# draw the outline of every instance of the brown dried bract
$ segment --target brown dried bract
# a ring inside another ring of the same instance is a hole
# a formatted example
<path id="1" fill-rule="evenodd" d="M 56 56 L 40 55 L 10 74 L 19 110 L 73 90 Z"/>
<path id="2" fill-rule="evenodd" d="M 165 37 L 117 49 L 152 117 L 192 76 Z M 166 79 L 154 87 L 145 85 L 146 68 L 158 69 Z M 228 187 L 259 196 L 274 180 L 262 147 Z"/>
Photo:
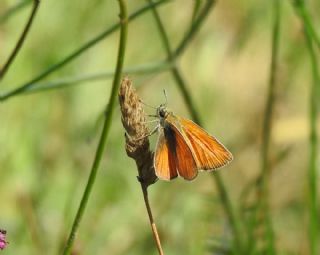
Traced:
<path id="1" fill-rule="evenodd" d="M 126 149 L 127 155 L 135 160 L 136 162 L 139 174 L 139 180 L 147 186 L 148 186 L 156 182 L 157 178 L 155 174 L 153 163 L 153 152 L 150 151 L 150 146 L 149 141 L 147 136 L 149 132 L 148 128 L 145 123 L 146 122 L 145 113 L 141 103 L 135 89 L 133 88 L 131 80 L 127 77 L 124 77 L 121 83 L 119 93 L 119 102 L 121 110 L 122 118 L 122 123 L 126 131 L 125 138 L 126 136 Z"/>

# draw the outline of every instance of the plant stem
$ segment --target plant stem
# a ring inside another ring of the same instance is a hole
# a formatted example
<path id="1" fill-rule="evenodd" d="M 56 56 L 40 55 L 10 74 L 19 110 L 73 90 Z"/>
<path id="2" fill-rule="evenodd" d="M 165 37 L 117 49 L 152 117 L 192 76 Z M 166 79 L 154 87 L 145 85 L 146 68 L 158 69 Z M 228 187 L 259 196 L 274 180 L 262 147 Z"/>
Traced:
<path id="1" fill-rule="evenodd" d="M 0 102 L 9 99 L 9 98 L 21 93 L 33 86 L 36 83 L 48 76 L 50 74 L 56 71 L 64 66 L 80 55 L 87 50 L 120 28 L 121 24 L 117 23 L 86 43 L 59 62 L 51 66 L 46 70 L 39 74 L 31 80 L 4 94 L 0 95 Z M 147 11 L 154 6 L 156 6 L 167 3 L 171 0 L 160 0 L 151 5 L 147 5 L 141 8 L 129 16 L 128 21 L 132 21 Z"/>
<path id="2" fill-rule="evenodd" d="M 151 209 L 149 202 L 148 195 L 148 193 L 147 188 L 149 187 L 142 182 L 140 182 L 142 191 L 143 193 L 144 200 L 148 214 L 149 219 L 153 234 L 159 254 L 160 255 L 164 255 L 159 236 L 156 225 L 154 221 Z"/>
<path id="3" fill-rule="evenodd" d="M 309 167 L 308 176 L 309 198 L 309 208 L 310 218 L 309 227 L 310 249 L 310 255 L 317 255 L 319 247 L 318 248 L 319 222 L 318 215 L 319 211 L 317 197 L 317 158 L 319 153 L 318 150 L 317 125 L 317 106 L 318 108 L 317 92 L 320 88 L 320 78 L 319 71 L 318 59 L 314 50 L 311 31 L 307 29 L 307 25 L 308 24 L 304 23 L 305 27 L 305 35 L 307 46 L 309 51 L 312 69 L 313 81 L 310 90 L 310 113 L 309 117 L 310 125 L 310 135 L 309 139 L 310 145 L 310 150 Z"/>
<path id="4" fill-rule="evenodd" d="M 13 61 L 17 55 L 23 44 L 29 31 L 32 24 L 35 16 L 37 12 L 40 1 L 41 0 L 34 0 L 33 3 L 33 8 L 29 18 L 18 41 L 15 47 L 7 60 L 4 65 L 0 70 L 0 80 L 2 79 L 8 70 Z"/>
<path id="5" fill-rule="evenodd" d="M 280 23 L 280 17 L 281 13 L 280 8 L 280 0 L 273 0 L 273 13 L 274 13 L 272 37 L 271 62 L 270 67 L 270 74 L 267 99 L 265 109 L 263 125 L 261 156 L 261 187 L 261 196 L 258 200 L 258 208 L 260 205 L 261 212 L 264 216 L 263 218 L 266 230 L 265 233 L 265 240 L 267 240 L 267 246 L 268 254 L 275 254 L 274 239 L 274 232 L 272 226 L 271 214 L 270 210 L 269 199 L 269 184 L 271 176 L 270 155 L 270 150 L 271 136 L 273 125 L 273 114 L 275 105 L 276 95 L 275 86 L 276 88 L 276 78 L 278 65 L 279 51 Z"/>
<path id="6" fill-rule="evenodd" d="M 152 11 L 159 31 L 161 36 L 162 41 L 167 54 L 167 59 L 173 63 L 177 57 L 181 55 L 183 51 L 189 43 L 199 29 L 199 28 L 207 16 L 215 1 L 211 0 L 207 0 L 207 2 L 199 16 L 192 25 L 188 32 L 182 40 L 177 49 L 173 52 L 171 48 L 169 40 L 162 22 L 160 17 L 155 6 L 152 7 Z M 182 76 L 179 70 L 176 66 L 172 66 L 171 72 L 182 94 L 186 104 L 188 107 L 191 115 L 194 121 L 198 123 L 200 122 L 200 118 L 195 109 L 194 104 L 186 86 Z M 151 4 L 154 2 L 151 0 L 146 0 Z"/>
<path id="7" fill-rule="evenodd" d="M 12 15 L 20 10 L 21 10 L 25 7 L 26 7 L 30 4 L 32 0 L 26 0 L 19 2 L 11 7 L 4 13 L 0 16 L 0 24 L 6 22 Z"/>
<path id="8" fill-rule="evenodd" d="M 248 250 L 250 255 L 255 250 L 258 242 L 252 242 L 252 238 L 254 238 L 254 231 L 257 231 L 258 226 L 261 222 L 264 228 L 263 237 L 263 241 L 267 239 L 267 244 L 264 251 L 271 255 L 275 254 L 274 237 L 274 230 L 273 232 L 269 200 L 269 184 L 272 170 L 270 163 L 270 150 L 271 136 L 273 125 L 273 115 L 276 99 L 276 79 L 278 64 L 280 28 L 281 9 L 280 0 L 273 0 L 273 13 L 274 15 L 272 23 L 272 31 L 271 54 L 270 73 L 268 87 L 267 97 L 264 114 L 262 134 L 261 155 L 261 172 L 256 183 L 257 188 L 256 205 L 256 214 L 252 215 L 252 218 L 248 224 Z"/>
<path id="9" fill-rule="evenodd" d="M 177 47 L 171 55 L 173 55 L 170 57 L 174 58 L 180 56 L 194 37 L 195 35 L 199 30 L 202 24 L 210 12 L 210 11 L 213 7 L 216 1 L 214 0 L 206 0 L 206 4 L 203 6 L 202 11 L 198 14 L 198 18 L 195 19 L 188 31 Z"/>
<path id="10" fill-rule="evenodd" d="M 113 78 L 115 73 L 114 71 L 109 71 L 107 72 L 94 74 L 90 74 L 78 76 L 61 78 L 50 82 L 42 83 L 36 83 L 31 87 L 30 87 L 16 96 L 20 96 L 26 94 L 31 94 L 51 90 L 60 89 L 72 86 L 79 85 L 89 82 L 108 79 Z M 172 66 L 172 64 L 166 61 L 160 61 L 162 62 L 151 63 L 129 68 L 124 68 L 123 73 L 128 74 L 142 75 L 169 70 Z"/>
<path id="11" fill-rule="evenodd" d="M 104 124 L 99 143 L 95 156 L 88 181 L 78 210 L 75 218 L 73 224 L 70 234 L 63 253 L 65 255 L 70 254 L 75 237 L 77 231 L 88 201 L 96 176 L 101 160 L 105 145 L 111 125 L 112 115 L 115 104 L 115 102 L 119 88 L 122 71 L 124 60 L 127 37 L 127 23 L 128 23 L 126 6 L 124 0 L 118 0 L 120 9 L 120 39 L 116 69 L 111 93 L 110 98 L 106 107 L 106 111 Z"/>
<path id="12" fill-rule="evenodd" d="M 38 216 L 37 210 L 36 209 L 35 202 L 31 194 L 27 193 L 28 194 L 22 194 L 19 196 L 18 203 L 19 206 L 21 211 L 23 210 L 23 215 L 25 219 L 26 224 L 32 240 L 29 244 L 34 244 L 35 247 L 37 252 L 35 253 L 40 255 L 44 249 L 45 245 L 42 228 L 41 227 L 41 220 Z"/>
<path id="13" fill-rule="evenodd" d="M 203 0 L 195 0 L 193 4 L 194 5 L 191 19 L 191 27 L 195 21 L 201 6 L 201 1 Z"/>
<path id="14" fill-rule="evenodd" d="M 192 118 L 196 123 L 201 124 L 201 120 L 199 115 L 195 107 L 195 105 L 187 87 L 186 83 L 182 75 L 179 70 L 175 65 L 171 70 L 172 75 L 180 91 L 181 92 L 186 105 L 190 113 Z"/>
<path id="15" fill-rule="evenodd" d="M 312 20 L 310 15 L 307 10 L 305 3 L 305 0 L 293 0 L 294 7 L 295 7 L 298 14 L 303 21 L 305 30 L 307 30 L 309 35 L 311 36 L 319 49 L 320 49 L 320 38 L 317 34 L 316 29 L 314 28 Z"/>
<path id="16" fill-rule="evenodd" d="M 167 54 L 167 59 L 172 63 L 180 56 L 191 41 L 194 36 L 199 29 L 205 19 L 208 15 L 215 2 L 215 1 L 211 0 L 207 0 L 207 1 L 202 11 L 198 16 L 198 17 L 191 26 L 188 32 L 179 44 L 176 50 L 172 51 L 168 37 L 159 15 L 155 6 L 153 8 L 153 14 L 155 18 L 162 40 L 164 46 Z M 192 119 L 199 124 L 201 121 L 199 116 L 195 108 L 195 104 L 193 103 L 192 98 L 187 88 L 186 83 L 183 78 L 178 68 L 174 65 L 171 70 L 171 72 L 176 83 L 181 92 L 186 105 L 189 109 Z M 152 3 L 152 0 L 148 0 L 149 3 Z"/>
<path id="17" fill-rule="evenodd" d="M 310 153 L 308 175 L 309 199 L 309 211 L 310 217 L 309 228 L 310 254 L 314 255 L 318 254 L 318 248 L 319 222 L 318 215 L 319 211 L 317 197 L 317 157 L 318 153 L 317 122 L 317 103 L 317 96 L 320 90 L 320 80 L 318 59 L 314 50 L 313 41 L 320 50 L 320 40 L 316 33 L 312 22 L 310 16 L 307 11 L 303 0 L 294 0 L 294 6 L 304 26 L 306 43 L 310 56 L 312 70 L 313 80 L 310 90 L 310 107 L 309 111 L 310 131 L 310 135 L 309 139 L 310 145 Z"/>
<path id="18" fill-rule="evenodd" d="M 171 61 L 181 54 L 187 45 L 198 30 L 204 19 L 208 14 L 214 3 L 212 0 L 208 0 L 203 8 L 203 11 L 199 14 L 199 18 L 193 23 L 190 29 L 188 34 L 187 34 L 174 52 L 172 52 L 170 44 L 169 39 L 166 32 L 160 17 L 155 7 L 152 8 L 152 12 L 156 21 L 157 26 L 160 33 L 163 44 L 166 51 L 168 60 L 172 60 Z M 241 247 L 240 233 L 236 217 L 235 218 L 234 212 L 223 181 L 220 176 L 217 174 L 214 176 L 221 200 L 224 206 L 226 212 L 229 218 L 229 221 L 233 229 L 235 237 L 235 243 L 238 248 Z M 200 124 L 200 119 L 198 114 L 194 106 L 191 96 L 184 80 L 177 67 L 173 66 L 171 70 L 172 75 L 175 80 L 178 87 L 182 93 L 185 103 L 189 110 L 194 121 Z M 150 3 L 152 3 L 152 0 L 146 0 Z"/>
<path id="19" fill-rule="evenodd" d="M 242 240 L 240 231 L 240 227 L 238 219 L 236 216 L 234 209 L 228 194 L 222 178 L 218 172 L 217 174 L 213 175 L 219 194 L 221 202 L 223 205 L 224 210 L 228 218 L 230 226 L 231 226 L 233 232 L 235 249 L 236 254 L 242 254 Z"/>

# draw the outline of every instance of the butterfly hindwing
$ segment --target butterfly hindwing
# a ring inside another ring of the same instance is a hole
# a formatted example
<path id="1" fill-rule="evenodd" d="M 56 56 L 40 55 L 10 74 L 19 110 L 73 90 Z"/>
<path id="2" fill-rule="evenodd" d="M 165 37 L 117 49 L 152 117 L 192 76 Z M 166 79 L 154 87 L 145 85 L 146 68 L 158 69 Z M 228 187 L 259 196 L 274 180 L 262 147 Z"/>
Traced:
<path id="1" fill-rule="evenodd" d="M 169 146 L 165 137 L 163 130 L 160 130 L 154 158 L 154 166 L 157 177 L 164 180 L 170 180 L 176 178 L 178 175 L 176 168 L 176 166 L 175 159 L 173 154 L 169 152 Z"/>

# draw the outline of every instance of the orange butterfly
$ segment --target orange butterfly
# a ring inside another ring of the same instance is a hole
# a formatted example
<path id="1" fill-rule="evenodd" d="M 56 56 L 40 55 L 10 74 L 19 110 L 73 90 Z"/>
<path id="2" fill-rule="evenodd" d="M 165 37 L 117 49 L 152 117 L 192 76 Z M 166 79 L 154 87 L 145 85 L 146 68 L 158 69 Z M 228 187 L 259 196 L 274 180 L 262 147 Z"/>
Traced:
<path id="1" fill-rule="evenodd" d="M 155 116 L 159 118 L 159 124 L 155 129 L 159 131 L 159 135 L 154 157 L 154 166 L 156 174 L 159 179 L 168 180 L 175 179 L 178 175 L 187 180 L 193 180 L 197 175 L 199 170 L 214 170 L 223 166 L 230 162 L 233 158 L 232 154 L 214 137 L 209 134 L 199 126 L 190 120 L 182 118 L 173 114 L 166 109 L 166 105 L 161 104 L 157 109 L 157 113 Z"/>

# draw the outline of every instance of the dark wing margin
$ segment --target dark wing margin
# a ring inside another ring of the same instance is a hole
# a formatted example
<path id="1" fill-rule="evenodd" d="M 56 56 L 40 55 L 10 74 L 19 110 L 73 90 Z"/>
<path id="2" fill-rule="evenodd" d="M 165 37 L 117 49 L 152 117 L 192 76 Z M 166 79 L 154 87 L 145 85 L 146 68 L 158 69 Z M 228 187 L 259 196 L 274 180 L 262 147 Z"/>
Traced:
<path id="1" fill-rule="evenodd" d="M 198 169 L 209 170 L 213 170 L 221 167 L 225 165 L 230 162 L 233 158 L 232 154 L 214 137 L 209 134 L 203 129 L 199 126 L 190 120 L 182 118 L 179 118 L 183 131 L 188 139 L 194 155 L 195 155 Z"/>

